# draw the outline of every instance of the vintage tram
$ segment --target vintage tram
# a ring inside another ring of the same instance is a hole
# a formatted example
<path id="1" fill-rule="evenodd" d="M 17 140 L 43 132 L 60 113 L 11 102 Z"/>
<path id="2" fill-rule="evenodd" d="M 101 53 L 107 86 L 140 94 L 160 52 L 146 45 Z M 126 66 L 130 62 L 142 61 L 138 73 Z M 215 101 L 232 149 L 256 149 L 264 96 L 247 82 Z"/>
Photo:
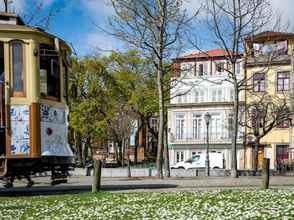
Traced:
<path id="1" fill-rule="evenodd" d="M 25 177 L 39 173 L 46 173 L 51 174 L 53 183 L 60 181 L 65 182 L 69 170 L 74 166 L 73 154 L 68 144 L 67 135 L 68 129 L 68 109 L 66 104 L 67 98 L 67 80 L 68 70 L 71 64 L 70 59 L 71 49 L 65 41 L 38 28 L 26 26 L 20 17 L 11 13 L 0 13 L 0 176 L 4 179 L 13 179 L 16 177 Z"/>

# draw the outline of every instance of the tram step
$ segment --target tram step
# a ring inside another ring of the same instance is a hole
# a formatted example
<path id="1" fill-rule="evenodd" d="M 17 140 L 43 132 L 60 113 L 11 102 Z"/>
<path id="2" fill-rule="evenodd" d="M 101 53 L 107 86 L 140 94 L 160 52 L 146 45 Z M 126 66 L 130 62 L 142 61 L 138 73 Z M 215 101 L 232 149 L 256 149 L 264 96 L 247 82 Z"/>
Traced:
<path id="1" fill-rule="evenodd" d="M 57 185 L 63 183 L 68 183 L 68 180 L 66 179 L 56 179 L 51 181 L 51 185 Z"/>

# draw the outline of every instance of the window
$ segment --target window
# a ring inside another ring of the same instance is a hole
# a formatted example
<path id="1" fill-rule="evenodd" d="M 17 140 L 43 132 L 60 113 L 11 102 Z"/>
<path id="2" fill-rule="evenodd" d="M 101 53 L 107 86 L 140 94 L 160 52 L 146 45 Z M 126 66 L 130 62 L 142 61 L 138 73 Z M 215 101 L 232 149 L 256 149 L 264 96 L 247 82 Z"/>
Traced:
<path id="1" fill-rule="evenodd" d="M 199 64 L 199 76 L 203 76 L 204 74 L 204 68 L 203 64 Z"/>
<path id="2" fill-rule="evenodd" d="M 218 90 L 218 101 L 222 101 L 222 89 L 220 87 Z"/>
<path id="3" fill-rule="evenodd" d="M 201 120 L 200 115 L 197 115 L 193 114 L 193 139 L 200 139 L 201 135 L 202 123 L 202 118 Z"/>
<path id="4" fill-rule="evenodd" d="M 212 139 L 216 139 L 220 138 L 221 132 L 221 123 L 220 123 L 221 121 L 219 115 L 215 115 L 213 116 L 212 116 L 209 128 L 210 132 L 210 136 Z"/>
<path id="5" fill-rule="evenodd" d="M 179 151 L 177 152 L 176 153 L 176 162 L 180 162 L 184 161 L 184 152 L 180 151 Z"/>
<path id="6" fill-rule="evenodd" d="M 199 91 L 195 90 L 194 93 L 194 102 L 197 103 L 199 102 Z"/>
<path id="7" fill-rule="evenodd" d="M 204 102 L 204 91 L 202 90 L 200 90 L 200 96 L 199 100 L 200 102 Z"/>
<path id="8" fill-rule="evenodd" d="M 281 128 L 289 128 L 290 127 L 290 123 L 289 120 L 285 119 L 287 120 L 284 120 L 276 127 Z"/>
<path id="9" fill-rule="evenodd" d="M 63 73 L 64 71 L 63 80 L 63 95 L 67 102 L 68 100 L 68 67 L 63 61 Z"/>
<path id="10" fill-rule="evenodd" d="M 236 73 L 239 74 L 241 73 L 241 63 L 237 62 L 236 65 Z"/>
<path id="11" fill-rule="evenodd" d="M 194 63 L 190 62 L 184 62 L 186 63 L 182 63 L 181 66 L 181 76 L 185 78 L 186 77 L 190 77 L 192 76 L 195 69 L 194 68 Z"/>
<path id="12" fill-rule="evenodd" d="M 55 51 L 54 47 L 49 45 L 44 44 L 40 44 L 40 83 L 41 89 L 40 87 L 40 92 L 43 97 L 52 98 L 55 100 L 60 100 L 60 73 L 59 56 L 57 52 L 58 51 Z"/>
<path id="13" fill-rule="evenodd" d="M 217 95 L 217 91 L 214 87 L 214 89 L 212 89 L 212 101 L 215 102 L 216 100 Z"/>
<path id="14" fill-rule="evenodd" d="M 11 42 L 12 62 L 12 69 L 13 87 L 13 91 L 14 95 L 18 96 L 24 96 L 24 71 L 24 66 L 23 47 L 23 43 L 20 41 L 13 41 Z"/>
<path id="15" fill-rule="evenodd" d="M 193 155 L 192 158 L 192 162 L 196 162 L 200 160 L 200 155 Z"/>
<path id="16" fill-rule="evenodd" d="M 288 72 L 278 72 L 277 75 L 277 91 L 289 91 L 290 89 L 290 73 Z"/>
<path id="17" fill-rule="evenodd" d="M 178 101 L 177 99 L 178 103 L 182 103 L 182 96 L 180 92 L 177 97 Z"/>
<path id="18" fill-rule="evenodd" d="M 156 118 L 152 118 L 151 121 L 151 128 L 155 131 L 157 132 L 158 128 L 158 123 Z"/>
<path id="19" fill-rule="evenodd" d="M 176 117 L 176 139 L 178 140 L 182 140 L 184 137 L 184 122 L 185 124 L 184 114 L 177 114 Z"/>
<path id="20" fill-rule="evenodd" d="M 253 91 L 256 92 L 264 92 L 265 90 L 265 74 L 263 73 L 255 73 L 253 76 Z"/>
<path id="21" fill-rule="evenodd" d="M 219 74 L 220 73 L 224 72 L 224 63 L 217 63 L 216 66 L 216 70 Z"/>
<path id="22" fill-rule="evenodd" d="M 232 88 L 228 91 L 230 92 L 230 96 L 229 97 L 230 101 L 233 101 L 234 99 L 234 89 Z"/>
<path id="23" fill-rule="evenodd" d="M 228 138 L 230 138 L 230 140 L 233 136 L 233 116 L 229 116 L 228 121 Z"/>
<path id="24" fill-rule="evenodd" d="M 183 97 L 183 103 L 187 103 L 187 94 L 184 94 Z"/>
<path id="25" fill-rule="evenodd" d="M 206 63 L 203 64 L 203 69 L 204 75 L 208 75 L 208 64 Z"/>

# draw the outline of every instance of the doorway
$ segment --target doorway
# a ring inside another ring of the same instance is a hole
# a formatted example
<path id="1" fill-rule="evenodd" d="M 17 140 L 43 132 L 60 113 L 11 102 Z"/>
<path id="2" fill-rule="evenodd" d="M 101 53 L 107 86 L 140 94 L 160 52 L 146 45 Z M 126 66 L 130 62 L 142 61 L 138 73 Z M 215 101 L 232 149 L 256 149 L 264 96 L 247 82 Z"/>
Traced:
<path id="1" fill-rule="evenodd" d="M 277 145 L 276 148 L 276 156 L 277 170 L 281 172 L 284 171 L 286 171 L 288 167 L 286 167 L 290 164 L 288 164 L 289 158 L 289 145 Z"/>
<path id="2" fill-rule="evenodd" d="M 3 156 L 5 156 L 5 78 L 4 69 L 5 71 L 4 64 L 4 46 L 3 42 L 0 42 L 0 157 Z"/>

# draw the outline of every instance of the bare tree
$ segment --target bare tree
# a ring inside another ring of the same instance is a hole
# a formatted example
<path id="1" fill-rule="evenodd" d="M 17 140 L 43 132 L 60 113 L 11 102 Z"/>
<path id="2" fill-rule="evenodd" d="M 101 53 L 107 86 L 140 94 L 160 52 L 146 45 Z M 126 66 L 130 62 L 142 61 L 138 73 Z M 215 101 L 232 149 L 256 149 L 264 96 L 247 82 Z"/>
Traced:
<path id="1" fill-rule="evenodd" d="M 245 120 L 239 123 L 240 125 L 246 127 L 247 131 L 247 139 L 251 141 L 254 145 L 253 169 L 257 172 L 258 166 L 258 149 L 260 142 L 260 140 L 275 128 L 281 126 L 281 127 L 290 126 L 290 123 L 293 112 L 291 112 L 289 104 L 290 97 L 285 96 L 283 97 L 275 97 L 265 93 L 260 97 L 255 97 L 255 100 L 247 104 L 244 110 Z"/>
<path id="2" fill-rule="evenodd" d="M 180 50 L 182 46 L 182 41 L 188 25 L 194 16 L 189 17 L 187 13 L 183 8 L 183 0 L 143 0 L 139 1 L 135 0 L 112 0 L 112 5 L 115 11 L 115 16 L 110 23 L 115 36 L 133 47 L 140 50 L 143 54 L 151 60 L 157 73 L 157 84 L 159 100 L 159 117 L 158 140 L 157 158 L 156 162 L 157 168 L 157 176 L 163 178 L 162 163 L 164 143 L 164 113 L 165 109 L 164 98 L 163 78 L 166 73 L 166 69 L 164 65 L 171 57 L 176 55 Z"/>
<path id="3" fill-rule="evenodd" d="M 130 136 L 135 126 L 135 120 L 137 119 L 137 115 L 135 114 L 134 110 L 129 107 L 128 105 L 124 104 L 117 104 L 117 106 L 115 110 L 114 117 L 108 122 L 109 124 L 109 135 L 115 137 L 116 141 L 121 144 L 120 149 L 120 151 L 122 166 L 124 166 L 124 162 L 125 156 L 127 156 L 128 172 L 128 176 L 131 177 L 130 162 L 129 141 Z"/>
<path id="4" fill-rule="evenodd" d="M 245 77 L 240 77 L 236 70 L 236 66 L 240 61 L 240 53 L 246 53 L 246 47 L 244 46 L 245 38 L 249 36 L 254 37 L 255 33 L 260 31 L 271 22 L 272 16 L 270 4 L 270 0 L 206 0 L 205 13 L 205 24 L 210 33 L 213 37 L 212 43 L 219 48 L 222 48 L 226 53 L 225 57 L 229 66 L 225 70 L 227 77 L 223 80 L 231 82 L 234 89 L 233 120 L 232 151 L 231 176 L 234 177 L 238 177 L 237 168 L 237 143 L 239 127 L 239 121 L 238 121 L 240 109 L 240 93 L 247 88 L 247 79 Z M 192 41 L 193 45 L 200 49 L 199 44 L 193 40 Z M 194 38 L 190 36 L 190 40 Z"/>

